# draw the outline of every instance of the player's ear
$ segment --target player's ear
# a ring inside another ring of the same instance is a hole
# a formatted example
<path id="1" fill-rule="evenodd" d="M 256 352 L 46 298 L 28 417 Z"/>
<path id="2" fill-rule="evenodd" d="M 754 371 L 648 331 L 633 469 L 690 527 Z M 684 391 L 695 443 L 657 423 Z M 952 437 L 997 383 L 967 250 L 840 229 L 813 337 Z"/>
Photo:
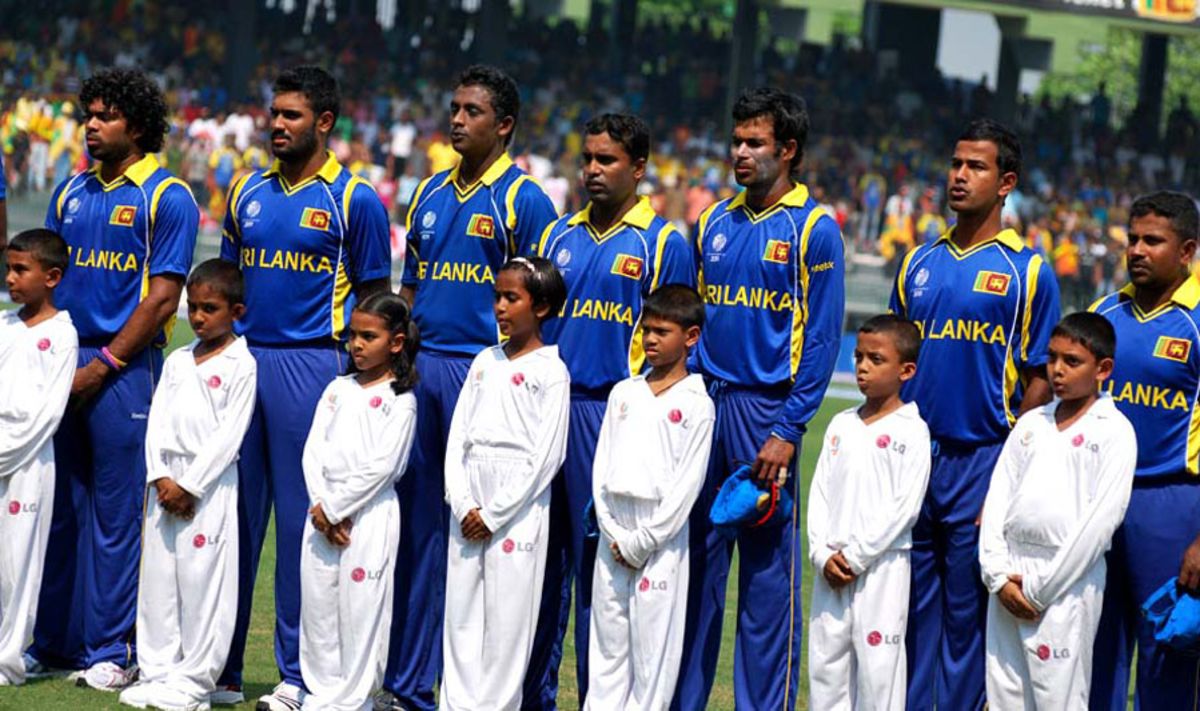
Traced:
<path id="1" fill-rule="evenodd" d="M 633 173 L 635 180 L 639 181 L 643 179 L 646 171 L 646 158 L 638 158 L 633 163 Z"/>
<path id="2" fill-rule="evenodd" d="M 1197 241 L 1193 239 L 1183 240 L 1180 248 L 1181 254 L 1180 263 L 1189 268 L 1195 257 L 1197 249 Z"/>
<path id="3" fill-rule="evenodd" d="M 315 124 L 317 131 L 327 135 L 331 133 L 336 122 L 336 120 L 332 112 L 326 111 L 320 114 L 316 117 Z"/>
<path id="4" fill-rule="evenodd" d="M 899 373 L 900 382 L 906 382 L 910 380 L 916 375 L 917 365 L 914 361 L 906 361 L 901 363 Z"/>
<path id="5" fill-rule="evenodd" d="M 244 304 L 240 303 L 234 303 L 231 308 L 231 315 L 234 320 L 239 320 L 246 314 L 246 308 Z"/>
<path id="6" fill-rule="evenodd" d="M 52 289 L 58 286 L 62 279 L 63 275 L 63 270 L 57 267 L 52 267 L 49 269 L 45 270 L 46 277 L 45 280 L 45 284 L 47 288 Z"/>
<path id="7" fill-rule="evenodd" d="M 999 196 L 1004 197 L 1011 193 L 1016 188 L 1018 181 L 1017 173 L 1009 171 L 1001 174 L 1000 179 Z"/>
<path id="8" fill-rule="evenodd" d="M 1114 368 L 1114 358 L 1103 358 L 1098 361 L 1096 374 L 1097 384 L 1098 385 L 1111 376 Z"/>
<path id="9" fill-rule="evenodd" d="M 691 349 L 698 343 L 701 333 L 700 327 L 695 325 L 688 327 L 685 331 L 685 343 L 687 348 Z"/>
<path id="10" fill-rule="evenodd" d="M 515 118 L 510 115 L 496 121 L 497 135 L 504 139 L 509 138 L 515 129 Z"/>
<path id="11" fill-rule="evenodd" d="M 784 162 L 792 163 L 793 162 L 799 163 L 798 159 L 799 155 L 799 145 L 796 139 L 789 139 L 780 146 L 780 159 Z"/>
<path id="12" fill-rule="evenodd" d="M 391 335 L 391 339 L 389 345 L 389 352 L 394 355 L 398 354 L 403 352 L 406 340 L 406 334 L 400 330 Z"/>

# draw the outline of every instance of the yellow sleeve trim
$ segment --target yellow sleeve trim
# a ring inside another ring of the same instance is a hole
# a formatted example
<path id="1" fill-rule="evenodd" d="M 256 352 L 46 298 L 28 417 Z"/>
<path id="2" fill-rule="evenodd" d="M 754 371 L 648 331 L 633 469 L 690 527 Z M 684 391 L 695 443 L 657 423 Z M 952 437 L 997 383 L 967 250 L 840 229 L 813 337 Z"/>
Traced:
<path id="1" fill-rule="evenodd" d="M 661 286 L 661 277 L 662 263 L 666 245 L 668 240 L 673 232 L 678 233 L 678 231 L 674 224 L 668 222 L 659 231 L 657 235 L 654 262 L 654 273 L 650 288 L 652 292 Z"/>
<path id="2" fill-rule="evenodd" d="M 153 192 L 150 207 L 150 215 L 149 219 L 151 230 L 153 229 L 155 222 L 160 199 L 165 190 L 172 185 L 180 185 L 194 201 L 194 197 L 189 186 L 183 181 L 175 177 L 171 177 L 165 179 L 157 185 Z"/>
<path id="3" fill-rule="evenodd" d="M 906 282 L 908 270 L 911 261 L 917 251 L 917 248 L 913 248 L 903 257 L 897 277 L 897 293 L 901 308 L 905 312 L 898 315 L 906 317 L 907 310 L 906 289 Z"/>
<path id="4" fill-rule="evenodd" d="M 510 232 L 516 228 L 517 215 L 516 215 L 515 204 L 519 191 L 521 185 L 526 182 L 530 182 L 536 184 L 529 175 L 521 175 L 511 184 L 507 191 L 505 199 L 506 215 L 505 219 L 507 227 Z"/>
<path id="5" fill-rule="evenodd" d="M 793 306 L 793 321 L 791 351 L 791 373 L 794 380 L 802 358 L 804 342 L 804 332 L 809 311 L 808 305 L 810 276 L 806 262 L 807 249 L 811 233 L 818 220 L 827 215 L 820 207 L 812 209 L 806 219 L 800 235 L 800 245 L 797 255 L 800 286 L 802 293 L 802 298 L 796 300 Z"/>
<path id="6" fill-rule="evenodd" d="M 1040 255 L 1035 254 L 1030 260 L 1027 270 L 1026 298 L 1022 325 L 1021 356 L 1022 362 L 1027 361 L 1033 307 L 1036 294 L 1038 278 L 1043 261 Z"/>
<path id="7" fill-rule="evenodd" d="M 537 255 L 542 257 L 546 257 L 545 251 L 547 246 L 550 235 L 554 227 L 558 224 L 558 220 L 554 220 L 547 225 L 542 232 L 538 242 Z"/>
<path id="8" fill-rule="evenodd" d="M 412 228 L 412 218 L 420 202 L 420 200 L 428 184 L 432 177 L 423 179 L 418 185 L 410 202 L 408 211 L 405 218 L 405 222 L 406 232 L 411 232 Z"/>

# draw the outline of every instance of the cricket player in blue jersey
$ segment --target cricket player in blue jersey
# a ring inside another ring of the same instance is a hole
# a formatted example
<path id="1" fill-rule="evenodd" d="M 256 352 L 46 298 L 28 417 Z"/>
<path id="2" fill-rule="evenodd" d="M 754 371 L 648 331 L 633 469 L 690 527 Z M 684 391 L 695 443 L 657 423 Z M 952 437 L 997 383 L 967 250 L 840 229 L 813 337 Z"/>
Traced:
<path id="1" fill-rule="evenodd" d="M 168 128 L 166 103 L 154 82 L 140 71 L 104 70 L 83 81 L 79 99 L 86 112 L 85 133 L 87 150 L 97 164 L 57 186 L 48 209 L 45 226 L 63 237 L 70 249 L 70 266 L 55 296 L 58 307 L 69 311 L 80 338 L 79 358 L 70 405 L 56 436 L 56 496 L 34 642 L 25 661 L 30 676 L 40 676 L 52 668 L 87 669 L 77 683 L 105 690 L 121 689 L 136 678 L 134 631 L 141 537 L 141 515 L 146 476 L 144 454 L 147 415 L 185 278 L 191 266 L 200 213 L 187 185 L 160 166 L 152 154 L 160 151 Z"/>
<path id="2" fill-rule="evenodd" d="M 587 661 L 591 594 L 596 542 L 586 540 L 585 510 L 592 497 L 592 464 L 611 386 L 640 372 L 644 362 L 640 327 L 643 299 L 660 286 L 672 283 L 695 287 L 697 272 L 693 248 L 672 224 L 655 214 L 648 199 L 637 194 L 650 152 L 650 130 L 639 117 L 620 114 L 603 114 L 588 121 L 584 129 L 582 179 L 591 201 L 582 211 L 554 222 L 541 237 L 538 253 L 552 261 L 563 275 L 569 293 L 561 317 L 548 321 L 543 329 L 546 342 L 556 344 L 571 374 L 571 416 L 566 458 L 561 477 L 555 482 L 555 529 L 550 541 L 567 546 L 568 558 L 559 600 L 569 600 L 571 582 L 575 581 L 575 647 L 580 706 L 586 698 L 588 672 Z M 550 658 L 542 655 L 543 667 L 528 674 L 524 708 L 555 708 L 558 664 L 565 627 L 560 627 Z M 567 609 L 561 605 L 551 608 L 556 592 L 546 589 L 539 629 L 565 623 Z"/>
<path id="3" fill-rule="evenodd" d="M 1137 198 L 1131 207 L 1126 258 L 1130 284 L 1090 307 L 1113 323 L 1117 336 L 1116 364 L 1108 385 L 1115 404 L 1134 426 L 1138 452 L 1133 490 L 1122 526 L 1116 531 L 1107 560 L 1108 568 L 1103 610 L 1093 652 L 1090 708 L 1097 710 L 1125 710 L 1135 647 L 1137 659 L 1135 703 L 1139 709 L 1197 709 L 1200 705 L 1200 659 L 1156 643 L 1153 628 L 1139 612 L 1147 598 L 1175 575 L 1183 591 L 1200 594 L 1200 436 L 1200 283 L 1189 271 L 1200 237 L 1200 219 L 1194 199 L 1182 193 L 1160 192 Z"/>
<path id="4" fill-rule="evenodd" d="M 1019 415 L 1050 400 L 1051 391 L 1044 371 L 1050 334 L 1060 314 L 1058 287 L 1051 270 L 1012 229 L 1001 229 L 1003 200 L 1017 185 L 1021 167 L 1020 145 L 1011 131 L 995 121 L 980 119 L 969 124 L 956 142 L 948 176 L 948 203 L 957 215 L 957 225 L 936 240 L 908 252 L 897 275 L 890 309 L 918 324 L 924 336 L 917 376 L 904 387 L 903 398 L 916 402 L 930 429 L 932 449 L 931 477 L 919 519 L 913 531 L 912 576 L 907 641 L 910 709 L 982 709 L 985 691 L 985 629 L 987 597 L 978 562 L 978 521 L 995 464 L 1007 434 Z"/>
<path id="5" fill-rule="evenodd" d="M 408 472 L 398 486 L 401 508 L 401 539 L 397 566 L 391 644 L 383 694 L 377 699 L 376 708 L 434 709 L 434 688 L 441 665 L 442 622 L 445 600 L 447 521 L 443 468 L 450 420 L 473 356 L 500 341 L 492 309 L 495 274 L 510 257 L 533 253 L 544 229 L 557 215 L 547 195 L 530 177 L 514 165 L 507 152 L 519 115 L 519 93 L 513 79 L 494 67 L 476 65 L 461 73 L 450 106 L 450 140 L 462 159 L 456 167 L 424 179 L 416 189 L 407 218 L 408 246 L 401 293 L 413 304 L 413 314 L 421 335 L 421 349 L 415 362 L 421 377 L 414 391 L 420 415 Z"/>
<path id="6" fill-rule="evenodd" d="M 699 284 L 706 303 L 706 327 L 694 354 L 697 367 L 709 382 L 717 413 L 708 477 L 690 521 L 691 568 L 683 664 L 673 707 L 690 711 L 704 710 L 713 682 L 721 640 L 726 584 L 735 541 L 739 552 L 738 607 L 733 676 L 735 703 L 738 709 L 792 709 L 798 694 L 801 648 L 801 575 L 806 559 L 801 553 L 800 478 L 795 470 L 798 449 L 808 421 L 817 412 L 833 370 L 841 336 L 844 307 L 844 246 L 838 225 L 797 180 L 810 123 L 802 98 L 769 87 L 744 92 L 733 107 L 734 126 L 730 150 L 735 178 L 745 191 L 706 209 L 698 223 Z M 715 495 L 726 478 L 742 464 L 749 463 L 762 486 L 786 486 L 796 503 L 793 516 L 783 523 L 741 528 L 732 542 L 713 529 L 708 515 Z"/>
<path id="7" fill-rule="evenodd" d="M 239 506 L 240 546 L 238 621 L 229 659 L 212 700 L 223 704 L 241 701 L 241 675 L 255 576 L 273 502 L 276 528 L 275 603 L 275 658 L 282 681 L 256 704 L 261 711 L 292 711 L 299 708 L 305 696 L 299 660 L 301 543 L 309 502 L 300 459 L 318 401 L 327 384 L 345 370 L 344 334 L 354 304 L 373 293 L 390 290 L 390 239 L 386 211 L 370 184 L 343 168 L 325 147 L 339 113 L 340 99 L 336 80 L 320 67 L 302 66 L 283 72 L 275 81 L 271 109 L 271 149 L 276 161 L 268 170 L 252 172 L 235 182 L 229 194 L 221 250 L 221 258 L 239 264 L 245 281 L 246 314 L 239 322 L 239 331 L 246 339 L 259 368 L 256 408 L 241 450 Z"/>

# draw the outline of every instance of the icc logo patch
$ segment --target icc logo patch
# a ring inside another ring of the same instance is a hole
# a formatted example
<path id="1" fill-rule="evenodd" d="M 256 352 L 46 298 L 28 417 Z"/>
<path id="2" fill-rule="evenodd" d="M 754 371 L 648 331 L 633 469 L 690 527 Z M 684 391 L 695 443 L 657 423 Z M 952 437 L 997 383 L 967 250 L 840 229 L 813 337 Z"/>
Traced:
<path id="1" fill-rule="evenodd" d="M 1186 339 L 1173 338 L 1166 336 L 1159 336 L 1153 353 L 1154 357 L 1171 360 L 1182 363 L 1187 363 L 1190 353 L 1191 342 Z"/>
<path id="2" fill-rule="evenodd" d="M 916 274 L 913 282 L 915 287 L 923 287 L 928 281 L 930 274 L 927 268 L 922 267 Z"/>
<path id="3" fill-rule="evenodd" d="M 791 243 L 781 240 L 768 240 L 763 256 L 764 261 L 782 264 L 786 264 L 789 260 Z"/>
<path id="4" fill-rule="evenodd" d="M 120 205 L 116 205 L 110 215 L 109 224 L 117 226 L 129 227 L 133 226 L 137 212 L 137 206 Z"/>
<path id="5" fill-rule="evenodd" d="M 727 236 L 723 233 L 718 233 L 714 238 L 712 242 L 712 247 L 714 251 L 719 252 L 723 250 L 727 243 Z"/>
<path id="6" fill-rule="evenodd" d="M 642 259 L 626 254 L 618 254 L 611 269 L 611 273 L 617 275 L 633 279 L 639 279 L 642 277 L 644 264 Z"/>
<path id="7" fill-rule="evenodd" d="M 1010 275 L 989 271 L 981 271 L 976 274 L 976 279 L 973 286 L 973 291 L 978 292 L 1002 296 L 1006 296 L 1011 279 Z"/>
<path id="8" fill-rule="evenodd" d="M 423 215 L 421 223 L 422 227 L 428 229 L 433 227 L 436 221 L 436 214 L 432 212 L 427 212 Z"/>
<path id="9" fill-rule="evenodd" d="M 331 214 L 329 211 L 312 208 L 305 208 L 300 219 L 300 227 L 322 231 L 328 231 L 330 226 Z"/>
<path id="10" fill-rule="evenodd" d="M 564 267 L 571 262 L 572 254 L 567 248 L 562 248 L 557 254 L 555 261 L 559 267 Z"/>
<path id="11" fill-rule="evenodd" d="M 467 229 L 467 235 L 484 239 L 493 239 L 495 235 L 495 226 L 493 218 L 491 216 L 480 214 L 475 214 L 471 216 Z"/>
<path id="12" fill-rule="evenodd" d="M 81 205 L 81 200 L 77 197 L 72 197 L 67 204 L 67 211 L 72 214 L 77 213 Z"/>
<path id="13" fill-rule="evenodd" d="M 251 218 L 255 218 L 260 214 L 261 208 L 261 204 L 256 200 L 252 200 L 247 206 L 246 211 L 246 215 Z"/>

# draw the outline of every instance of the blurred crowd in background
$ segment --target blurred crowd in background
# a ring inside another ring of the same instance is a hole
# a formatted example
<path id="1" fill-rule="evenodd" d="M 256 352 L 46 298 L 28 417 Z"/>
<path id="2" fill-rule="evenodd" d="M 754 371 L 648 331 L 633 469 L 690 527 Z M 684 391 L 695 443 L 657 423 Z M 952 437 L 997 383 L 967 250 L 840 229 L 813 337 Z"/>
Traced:
<path id="1" fill-rule="evenodd" d="M 141 67 L 160 80 L 173 112 L 172 129 L 161 160 L 192 185 L 210 228 L 220 222 L 225 190 L 239 172 L 269 165 L 267 115 L 272 79 L 280 68 L 303 62 L 329 66 L 342 83 L 343 105 L 331 146 L 344 166 L 372 181 L 393 217 L 400 246 L 407 203 L 421 177 L 451 167 L 457 159 L 447 137 L 447 105 L 456 73 L 475 58 L 468 17 L 454 10 L 429 18 L 418 32 L 383 32 L 368 15 L 338 19 L 333 32 L 300 33 L 282 23 L 265 25 L 257 49 L 261 64 L 243 96 L 230 96 L 220 75 L 227 49 L 218 8 L 180 8 L 114 3 L 107 17 L 92 15 L 27 18 L 0 34 L 0 133 L 10 198 L 47 190 L 87 164 L 76 94 L 82 78 L 105 65 Z M 688 231 L 706 205 L 737 190 L 727 163 L 726 96 L 730 40 L 700 20 L 689 23 L 648 22 L 639 27 L 630 61 L 621 71 L 603 70 L 607 36 L 573 24 L 511 17 L 505 68 L 518 78 L 523 102 L 512 156 L 544 186 L 560 212 L 579 209 L 586 198 L 577 181 L 582 123 L 593 114 L 608 110 L 638 113 L 650 123 L 655 143 L 643 188 L 660 214 Z M 836 216 L 858 261 L 894 269 L 906 250 L 943 232 L 952 216 L 943 207 L 945 173 L 956 133 L 970 116 L 988 114 L 992 97 L 984 83 L 968 84 L 938 76 L 901 77 L 852 43 L 835 41 L 830 47 L 783 48 L 771 43 L 758 54 L 756 73 L 770 83 L 796 91 L 807 100 L 812 121 L 804 163 L 804 181 Z M 1195 194 L 1200 174 L 1200 126 L 1184 100 L 1174 100 L 1161 135 L 1133 115 L 1116 116 L 1101 84 L 1090 98 L 1023 98 L 1015 123 L 1024 147 L 1024 172 L 1004 218 L 1054 265 L 1067 309 L 1080 308 L 1121 282 L 1124 227 L 1132 198 L 1152 188 L 1176 188 Z"/>

